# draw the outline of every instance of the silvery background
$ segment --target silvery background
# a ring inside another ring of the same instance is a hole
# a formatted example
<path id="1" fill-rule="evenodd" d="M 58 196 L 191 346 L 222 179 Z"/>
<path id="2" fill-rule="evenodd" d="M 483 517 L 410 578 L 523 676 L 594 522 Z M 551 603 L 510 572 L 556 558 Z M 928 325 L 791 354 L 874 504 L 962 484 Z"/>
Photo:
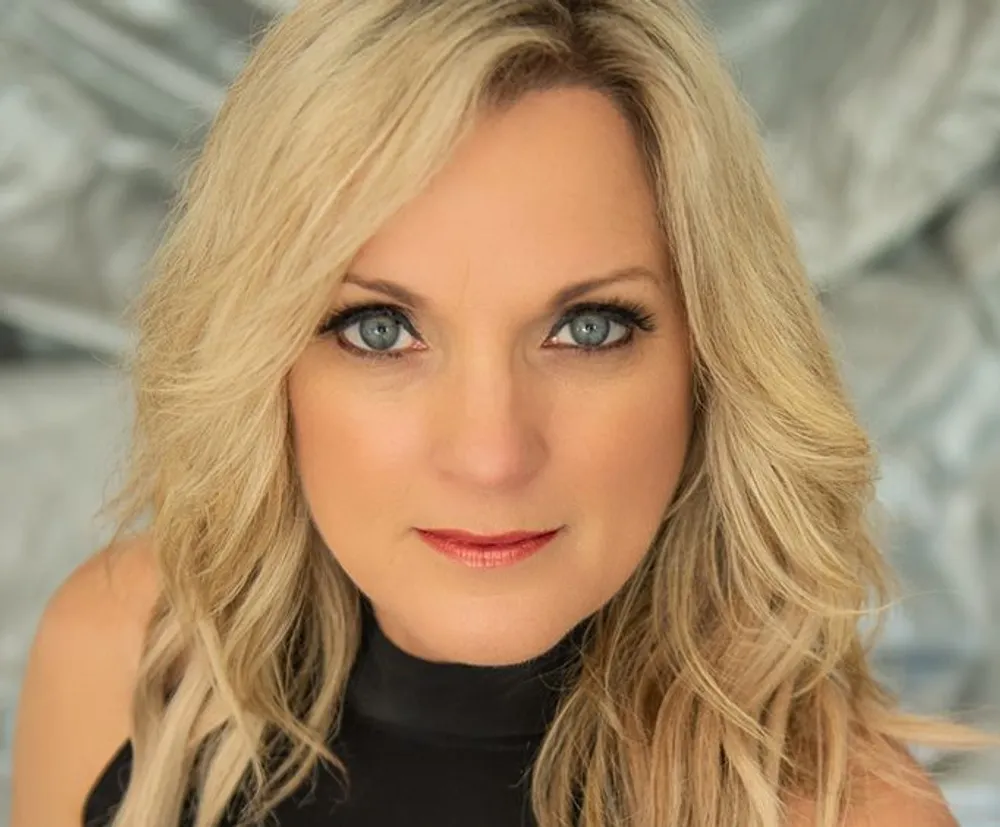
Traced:
<path id="1" fill-rule="evenodd" d="M 886 548 L 912 595 L 892 617 L 877 663 L 911 709 L 976 709 L 975 721 L 1000 726 L 1000 208 L 1000 0 L 701 0 L 742 87 L 761 119 L 771 161 L 794 217 L 802 250 L 828 311 L 829 327 L 858 405 L 876 440 L 884 467 L 879 500 L 888 520 Z M 113 475 L 130 419 L 127 397 L 111 365 L 129 343 L 118 316 L 136 289 L 176 181 L 259 27 L 279 8 L 277 0 L 0 0 L 0 826 L 6 816 L 11 726 L 23 661 L 44 600 L 74 565 L 98 546 L 109 531 L 92 517 Z M 953 763 L 940 754 L 919 754 L 936 768 L 964 827 L 1000 826 L 1000 756 Z"/>

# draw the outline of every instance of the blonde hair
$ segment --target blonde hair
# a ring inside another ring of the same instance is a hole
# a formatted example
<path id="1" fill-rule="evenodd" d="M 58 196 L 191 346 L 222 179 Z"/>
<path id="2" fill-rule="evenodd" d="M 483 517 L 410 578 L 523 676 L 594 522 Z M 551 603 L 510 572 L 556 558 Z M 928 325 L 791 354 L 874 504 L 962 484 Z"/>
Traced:
<path id="1" fill-rule="evenodd" d="M 162 590 L 148 634 L 135 695 L 132 778 L 114 827 L 173 827 L 192 791 L 198 803 L 196 827 L 215 825 L 235 800 L 249 822 L 262 816 L 306 780 L 321 758 L 345 770 L 329 747 L 359 639 L 359 593 L 315 535 L 304 504 L 291 447 L 285 378 L 322 318 L 337 278 L 378 226 L 424 187 L 482 112 L 511 105 L 530 91 L 584 85 L 609 94 L 630 122 L 648 169 L 687 313 L 695 364 L 697 422 L 678 491 L 641 567 L 596 618 L 577 679 L 567 691 L 534 765 L 531 800 L 540 827 L 774 826 L 791 796 L 815 799 L 818 827 L 833 827 L 844 807 L 852 766 L 892 775 L 898 739 L 958 744 L 973 737 L 957 726 L 903 716 L 869 673 L 857 621 L 871 601 L 886 602 L 886 575 L 865 523 L 874 473 L 871 449 L 845 397 L 787 221 L 765 168 L 755 127 L 703 29 L 680 0 L 304 0 L 266 34 L 228 95 L 174 212 L 137 315 L 139 344 L 132 363 L 138 409 L 129 482 L 114 502 L 121 532 L 148 511 Z"/>

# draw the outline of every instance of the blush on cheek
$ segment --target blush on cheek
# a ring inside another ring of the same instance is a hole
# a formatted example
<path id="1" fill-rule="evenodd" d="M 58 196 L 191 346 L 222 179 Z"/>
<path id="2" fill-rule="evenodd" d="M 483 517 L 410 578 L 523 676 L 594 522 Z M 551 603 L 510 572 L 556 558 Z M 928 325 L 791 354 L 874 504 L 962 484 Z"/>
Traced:
<path id="1" fill-rule="evenodd" d="M 686 457 L 691 429 L 691 417 L 686 395 L 677 391 L 684 382 L 680 381 L 672 387 L 666 384 L 660 394 L 647 392 L 641 406 L 635 407 L 618 421 L 613 429 L 600 458 L 603 468 L 592 471 L 605 480 L 607 498 L 619 502 L 623 514 L 632 514 L 640 524 L 656 523 L 674 493 Z"/>
<path id="2" fill-rule="evenodd" d="M 419 504 L 413 501 L 414 491 L 420 490 L 415 478 L 426 465 L 424 454 L 425 431 L 419 407 L 394 401 L 385 395 L 360 392 L 342 380 L 335 383 L 324 378 L 322 385 L 301 383 L 293 400 L 296 452 L 303 488 L 319 532 L 335 535 L 346 543 L 348 535 L 367 549 L 372 544 L 363 537 L 378 533 L 375 527 L 397 522 L 402 528 L 407 519 L 419 519 Z"/>

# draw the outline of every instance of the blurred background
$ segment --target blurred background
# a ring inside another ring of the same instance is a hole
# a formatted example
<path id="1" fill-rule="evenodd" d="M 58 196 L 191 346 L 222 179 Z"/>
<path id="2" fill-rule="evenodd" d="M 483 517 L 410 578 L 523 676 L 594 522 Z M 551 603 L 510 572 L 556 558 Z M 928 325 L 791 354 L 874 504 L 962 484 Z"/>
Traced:
<path id="1" fill-rule="evenodd" d="M 857 405 L 876 442 L 883 465 L 878 500 L 886 550 L 910 595 L 892 615 L 875 659 L 880 672 L 911 710 L 962 712 L 965 720 L 1000 728 L 1000 78 L 1000 0 L 700 0 L 745 94 L 759 116 L 771 162 L 793 216 L 803 255 L 826 308 L 830 332 Z M 0 0 L 0 827 L 6 826 L 13 716 L 25 656 L 45 600 L 70 570 L 107 538 L 111 529 L 93 518 L 115 477 L 130 423 L 129 399 L 115 366 L 131 343 L 120 314 L 141 283 L 146 261 L 158 238 L 168 200 L 257 32 L 281 7 L 281 0 Z M 1000 826 L 1000 755 L 958 761 L 951 755 L 923 751 L 918 756 L 937 772 L 963 827 Z"/>

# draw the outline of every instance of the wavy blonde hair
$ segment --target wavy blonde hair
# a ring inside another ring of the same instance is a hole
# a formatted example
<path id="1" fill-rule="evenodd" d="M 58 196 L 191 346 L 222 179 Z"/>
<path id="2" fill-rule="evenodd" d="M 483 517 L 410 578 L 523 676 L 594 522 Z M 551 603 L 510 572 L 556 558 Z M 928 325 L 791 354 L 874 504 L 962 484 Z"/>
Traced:
<path id="1" fill-rule="evenodd" d="M 704 30 L 680 0 L 305 0 L 268 30 L 226 99 L 174 212 L 137 314 L 139 345 L 131 364 L 138 404 L 130 478 L 114 502 L 120 533 L 147 513 L 163 590 L 149 628 L 135 694 L 132 779 L 114 827 L 173 827 L 189 802 L 197 799 L 196 827 L 215 825 L 236 800 L 249 823 L 304 783 L 320 758 L 345 771 L 329 747 L 359 639 L 359 593 L 315 535 L 304 502 L 291 445 L 285 377 L 322 319 L 332 290 L 361 245 L 406 201 L 418 194 L 483 112 L 510 106 L 528 92 L 571 84 L 609 94 L 629 120 L 645 160 L 689 320 L 695 365 L 697 421 L 680 487 L 640 569 L 596 616 L 577 678 L 568 689 L 535 763 L 530 794 L 539 826 L 760 827 L 778 824 L 791 797 L 813 799 L 819 827 L 833 827 L 843 810 L 854 766 L 897 778 L 898 740 L 962 743 L 974 737 L 957 726 L 903 716 L 871 676 L 857 622 L 872 600 L 886 602 L 886 572 L 865 523 L 875 474 L 871 449 L 847 401 L 784 213 L 763 162 L 755 127 Z"/>

